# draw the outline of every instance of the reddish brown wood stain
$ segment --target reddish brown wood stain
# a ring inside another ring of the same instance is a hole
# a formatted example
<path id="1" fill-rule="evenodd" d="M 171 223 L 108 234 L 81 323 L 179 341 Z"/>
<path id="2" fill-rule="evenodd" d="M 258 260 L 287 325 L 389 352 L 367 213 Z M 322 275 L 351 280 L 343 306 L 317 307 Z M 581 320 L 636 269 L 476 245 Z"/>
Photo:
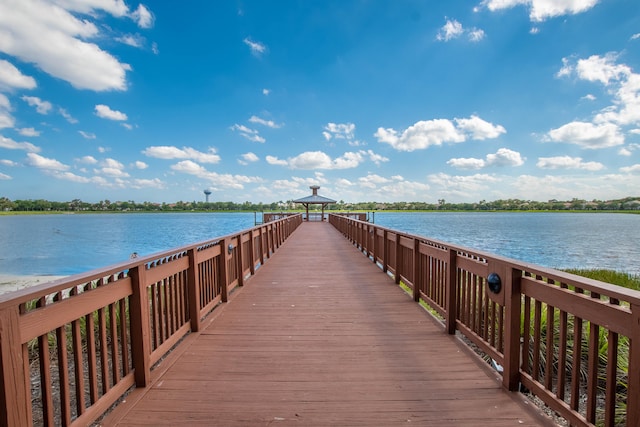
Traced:
<path id="1" fill-rule="evenodd" d="M 397 425 L 468 426 L 534 426 L 549 424 L 521 395 L 504 391 L 499 378 L 489 370 L 454 337 L 446 334 L 442 326 L 421 308 L 384 273 L 327 223 L 304 223 L 240 290 L 231 295 L 227 304 L 203 324 L 203 331 L 192 335 L 158 368 L 149 388 L 137 390 L 102 422 L 104 426 L 169 425 L 234 426 L 258 425 L 377 426 Z"/>

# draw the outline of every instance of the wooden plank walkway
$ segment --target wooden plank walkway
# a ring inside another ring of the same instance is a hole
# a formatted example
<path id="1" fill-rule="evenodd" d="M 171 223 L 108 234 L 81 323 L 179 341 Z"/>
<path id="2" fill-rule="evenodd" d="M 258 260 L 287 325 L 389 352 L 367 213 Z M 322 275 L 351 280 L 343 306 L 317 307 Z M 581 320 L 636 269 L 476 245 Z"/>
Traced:
<path id="1" fill-rule="evenodd" d="M 207 321 L 202 332 L 190 335 L 155 371 L 152 386 L 135 391 L 102 422 L 106 426 L 172 425 L 207 426 L 297 425 L 380 426 L 401 425 L 458 426 L 526 426 L 553 425 L 519 394 L 504 392 L 496 375 L 456 338 L 446 334 L 440 325 L 345 239 L 340 233 L 327 223 L 304 223 L 271 259 Z"/>

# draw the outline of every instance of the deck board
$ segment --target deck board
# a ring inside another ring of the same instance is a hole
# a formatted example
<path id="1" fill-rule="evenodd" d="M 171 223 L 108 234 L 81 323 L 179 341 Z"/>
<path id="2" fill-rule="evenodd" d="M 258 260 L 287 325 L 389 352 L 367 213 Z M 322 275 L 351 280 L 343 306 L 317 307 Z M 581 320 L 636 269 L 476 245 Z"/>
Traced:
<path id="1" fill-rule="evenodd" d="M 330 225 L 325 223 L 304 223 L 240 290 L 234 293 L 201 333 L 192 335 L 149 387 L 138 390 L 103 421 L 103 425 L 128 426 L 157 425 L 244 426 L 251 425 L 384 426 L 402 424 L 444 426 L 534 426 L 551 424 L 517 394 L 504 391 L 497 377 L 454 337 L 445 334 L 442 326 L 393 283 L 392 279 L 358 251 Z"/>

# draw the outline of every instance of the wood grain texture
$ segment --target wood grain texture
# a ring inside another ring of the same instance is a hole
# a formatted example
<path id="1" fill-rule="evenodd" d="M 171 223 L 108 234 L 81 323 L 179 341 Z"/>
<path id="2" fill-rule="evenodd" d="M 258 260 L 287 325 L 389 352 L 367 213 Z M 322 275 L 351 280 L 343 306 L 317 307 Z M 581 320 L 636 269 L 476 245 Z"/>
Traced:
<path id="1" fill-rule="evenodd" d="M 139 390 L 102 422 L 104 426 L 178 425 L 223 426 L 270 425 L 367 426 L 404 424 L 443 426 L 533 426 L 550 424 L 517 393 L 509 393 L 502 388 L 499 376 L 481 366 L 478 359 L 395 284 L 392 279 L 355 248 L 335 229 L 327 223 L 309 222 L 303 224 L 241 289 L 233 293 L 213 321 L 204 323 L 202 332 L 191 338 L 181 353 L 147 389 Z"/>

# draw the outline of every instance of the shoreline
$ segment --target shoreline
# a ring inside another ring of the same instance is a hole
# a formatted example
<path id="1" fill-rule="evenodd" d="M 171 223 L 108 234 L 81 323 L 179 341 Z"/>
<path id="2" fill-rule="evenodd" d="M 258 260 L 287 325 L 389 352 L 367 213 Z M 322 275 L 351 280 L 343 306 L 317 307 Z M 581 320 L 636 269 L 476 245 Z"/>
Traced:
<path id="1" fill-rule="evenodd" d="M 42 284 L 63 278 L 68 276 L 60 275 L 26 275 L 4 274 L 0 274 L 0 295 L 12 292 L 18 290 Z"/>

